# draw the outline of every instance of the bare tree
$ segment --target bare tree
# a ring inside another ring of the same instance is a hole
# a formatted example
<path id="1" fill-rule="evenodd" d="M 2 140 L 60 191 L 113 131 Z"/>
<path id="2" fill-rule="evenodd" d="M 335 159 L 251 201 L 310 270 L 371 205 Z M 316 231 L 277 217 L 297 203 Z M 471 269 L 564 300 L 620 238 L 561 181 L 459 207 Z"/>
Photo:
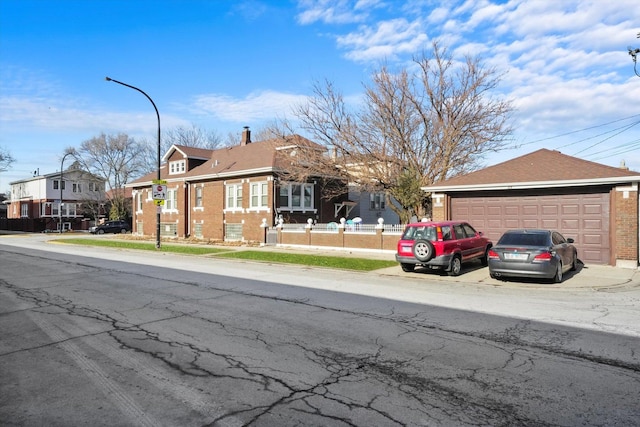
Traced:
<path id="1" fill-rule="evenodd" d="M 180 126 L 161 132 L 160 153 L 161 158 L 169 149 L 173 145 L 178 145 L 199 148 L 214 149 L 223 145 L 222 138 L 214 131 L 209 131 L 193 124 L 189 127 Z M 148 173 L 157 170 L 158 143 L 156 139 L 152 141 L 145 138 L 139 141 L 146 146 L 144 156 L 146 165 L 145 172 Z"/>
<path id="2" fill-rule="evenodd" d="M 111 210 L 109 215 L 111 219 L 124 218 L 129 216 L 124 187 L 129 181 L 142 175 L 146 170 L 145 159 L 146 145 L 137 141 L 125 134 L 107 135 L 103 133 L 82 143 L 79 149 L 75 150 L 76 159 L 78 159 L 86 170 L 96 175 L 104 177 L 107 181 L 107 186 L 110 191 L 109 200 L 111 204 Z"/>
<path id="3" fill-rule="evenodd" d="M 382 192 L 399 202 L 400 207 L 387 203 L 406 222 L 412 214 L 421 216 L 430 214 L 430 197 L 415 189 L 479 168 L 485 154 L 505 147 L 512 130 L 508 122 L 513 109 L 511 103 L 494 94 L 501 77 L 495 69 L 483 67 L 479 59 L 466 56 L 462 62 L 456 62 L 445 48 L 434 42 L 430 53 L 414 58 L 414 67 L 394 73 L 385 65 L 372 74 L 371 83 L 364 86 L 364 100 L 358 108 L 349 108 L 342 94 L 328 80 L 314 85 L 314 94 L 306 104 L 296 107 L 294 113 L 300 122 L 300 126 L 317 142 L 327 147 L 327 152 L 319 156 L 316 150 L 302 151 L 290 174 L 301 180 L 316 174 L 339 171 L 361 190 Z"/>
<path id="4" fill-rule="evenodd" d="M 11 155 L 9 151 L 2 147 L 0 147 L 0 172 L 2 172 L 7 171 L 15 160 Z"/>
<path id="5" fill-rule="evenodd" d="M 179 145 L 198 148 L 215 149 L 222 145 L 222 138 L 214 131 L 208 131 L 193 124 L 189 127 L 185 127 L 181 126 L 165 131 L 162 136 L 162 146 L 164 153 L 173 145 Z"/>

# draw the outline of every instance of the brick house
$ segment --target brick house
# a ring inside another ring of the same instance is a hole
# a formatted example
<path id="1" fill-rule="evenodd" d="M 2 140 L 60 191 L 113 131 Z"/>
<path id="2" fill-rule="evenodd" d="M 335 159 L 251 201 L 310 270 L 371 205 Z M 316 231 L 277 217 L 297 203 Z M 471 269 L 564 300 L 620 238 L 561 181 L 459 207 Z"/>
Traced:
<path id="1" fill-rule="evenodd" d="M 45 229 L 54 230 L 59 229 L 61 220 L 64 229 L 88 229 L 88 222 L 83 220 L 93 219 L 97 215 L 104 215 L 105 197 L 105 186 L 106 180 L 80 169 L 76 162 L 65 171 L 41 175 L 37 174 L 29 178 L 11 182 L 11 197 L 7 211 L 7 219 L 32 219 L 44 222 Z"/>
<path id="2" fill-rule="evenodd" d="M 605 264 L 636 268 L 639 260 L 639 195 L 640 173 L 583 160 L 546 149 L 541 150 L 480 170 L 422 188 L 431 194 L 433 208 L 432 215 L 434 220 L 452 219 L 468 221 L 496 243 L 504 231 L 515 228 L 546 228 L 558 230 L 567 237 L 574 238 L 579 257 L 584 263 Z"/>
<path id="3" fill-rule="evenodd" d="M 160 178 L 167 181 L 167 193 L 165 202 L 161 209 L 161 237 L 192 238 L 225 241 L 263 241 L 265 229 L 260 225 L 274 226 L 281 217 L 285 223 L 306 223 L 309 218 L 319 222 L 335 221 L 335 206 L 343 201 L 340 197 L 329 200 L 322 198 L 321 190 L 324 178 L 317 178 L 302 183 L 286 181 L 286 164 L 296 160 L 296 150 L 324 148 L 298 135 L 293 135 L 284 140 L 277 139 L 252 142 L 249 129 L 245 127 L 240 145 L 212 150 L 174 145 L 164 155 Z M 154 172 L 128 184 L 132 190 L 133 204 L 132 220 L 133 233 L 141 235 L 156 235 L 157 209 L 152 199 L 151 184 L 158 174 Z"/>

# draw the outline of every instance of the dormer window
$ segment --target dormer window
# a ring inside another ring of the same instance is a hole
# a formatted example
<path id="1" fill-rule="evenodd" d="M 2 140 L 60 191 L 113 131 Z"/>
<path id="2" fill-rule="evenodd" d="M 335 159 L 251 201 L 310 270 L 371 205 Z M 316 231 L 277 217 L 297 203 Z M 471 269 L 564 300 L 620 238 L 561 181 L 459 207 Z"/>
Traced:
<path id="1" fill-rule="evenodd" d="M 169 174 L 174 175 L 172 174 L 177 174 L 184 173 L 186 169 L 186 160 L 180 160 L 176 161 L 173 161 L 169 162 Z"/>

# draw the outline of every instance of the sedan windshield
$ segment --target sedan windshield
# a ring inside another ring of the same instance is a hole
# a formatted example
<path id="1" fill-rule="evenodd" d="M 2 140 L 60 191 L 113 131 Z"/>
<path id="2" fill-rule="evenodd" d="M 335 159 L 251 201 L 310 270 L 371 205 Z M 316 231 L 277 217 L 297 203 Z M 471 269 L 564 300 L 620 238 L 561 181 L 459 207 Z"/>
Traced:
<path id="1" fill-rule="evenodd" d="M 547 234 L 535 233 L 536 234 L 528 233 L 506 233 L 499 239 L 498 245 L 511 245 L 534 246 L 550 246 L 549 242 L 549 238 Z"/>

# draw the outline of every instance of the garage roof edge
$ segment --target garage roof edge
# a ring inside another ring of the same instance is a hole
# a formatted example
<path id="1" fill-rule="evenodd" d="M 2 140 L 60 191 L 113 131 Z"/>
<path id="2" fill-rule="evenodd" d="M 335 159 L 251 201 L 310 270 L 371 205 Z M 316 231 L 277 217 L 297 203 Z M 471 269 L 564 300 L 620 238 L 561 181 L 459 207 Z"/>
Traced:
<path id="1" fill-rule="evenodd" d="M 591 179 L 570 180 L 558 181 L 543 181 L 521 182 L 511 182 L 484 184 L 464 185 L 436 185 L 421 187 L 424 192 L 456 192 L 474 190 L 478 191 L 485 190 L 503 190 L 522 189 L 545 188 L 570 187 L 615 184 L 636 184 L 640 182 L 640 175 L 634 176 L 626 176 Z"/>

